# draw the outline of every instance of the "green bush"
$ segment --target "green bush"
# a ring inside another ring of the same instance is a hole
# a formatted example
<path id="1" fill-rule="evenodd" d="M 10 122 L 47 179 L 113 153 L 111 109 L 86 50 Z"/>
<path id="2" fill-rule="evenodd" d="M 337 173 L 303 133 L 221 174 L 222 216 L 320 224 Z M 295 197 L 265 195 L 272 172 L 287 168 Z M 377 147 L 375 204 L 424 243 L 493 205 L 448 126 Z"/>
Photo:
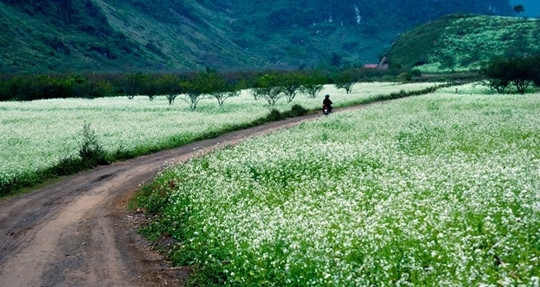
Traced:
<path id="1" fill-rule="evenodd" d="M 97 136 L 94 131 L 91 127 L 89 123 L 85 123 L 83 127 L 82 134 L 82 141 L 80 146 L 79 155 L 81 158 L 84 166 L 89 168 L 94 167 L 100 164 L 107 164 L 106 155 L 103 149 L 99 143 Z"/>
<path id="2" fill-rule="evenodd" d="M 301 106 L 301 105 L 296 104 L 291 107 L 290 114 L 292 117 L 301 116 L 307 114 L 308 110 Z"/>
<path id="3" fill-rule="evenodd" d="M 267 121 L 276 121 L 281 120 L 285 118 L 281 113 L 280 111 L 276 109 L 272 109 L 268 115 L 267 114 L 267 118 L 266 116 Z"/>

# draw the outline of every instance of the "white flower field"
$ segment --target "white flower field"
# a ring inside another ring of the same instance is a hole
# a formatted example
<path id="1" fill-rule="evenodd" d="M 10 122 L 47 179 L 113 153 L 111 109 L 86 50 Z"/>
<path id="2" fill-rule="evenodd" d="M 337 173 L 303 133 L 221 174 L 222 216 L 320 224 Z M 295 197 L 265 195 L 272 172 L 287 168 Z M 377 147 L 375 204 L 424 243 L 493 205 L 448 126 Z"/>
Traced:
<path id="1" fill-rule="evenodd" d="M 248 91 L 244 91 L 240 96 L 229 99 L 221 110 L 214 99 L 203 99 L 196 111 L 191 111 L 187 103 L 178 98 L 173 105 L 168 105 L 166 97 L 157 97 L 151 102 L 148 97 L 140 96 L 130 100 L 126 97 L 87 99 L 62 99 L 40 100 L 28 102 L 0 102 L 0 186 L 31 177 L 39 171 L 55 165 L 63 158 L 77 156 L 81 139 L 81 131 L 86 122 L 95 131 L 100 143 L 106 152 L 114 152 L 118 150 L 132 151 L 136 154 L 144 154 L 148 150 L 155 150 L 174 147 L 170 142 L 187 143 L 207 133 L 217 133 L 238 125 L 244 125 L 267 115 L 270 109 L 264 100 L 255 101 Z M 402 85 L 391 83 L 356 84 L 351 94 L 345 94 L 344 90 L 337 90 L 332 86 L 326 86 L 322 93 L 330 93 L 335 101 L 337 107 L 368 99 L 381 94 L 424 89 L 435 84 L 410 84 Z M 322 102 L 321 95 L 316 99 L 310 99 L 300 93 L 291 104 L 299 104 L 307 108 L 318 108 Z M 281 111 L 291 109 L 283 98 L 273 107 Z"/>
<path id="2" fill-rule="evenodd" d="M 248 140 L 239 144 L 164 170 L 153 183 L 143 188 L 138 198 L 139 207 L 158 214 L 143 232 L 156 239 L 162 236 L 174 238 L 175 245 L 169 254 L 175 264 L 193 266 L 195 285 L 258 286 L 540 286 L 540 94 L 510 95 L 486 94 L 484 88 L 469 85 L 442 89 L 427 95 L 400 99 L 321 117 L 288 129 Z M 425 89 L 436 84 L 361 83 L 355 85 L 351 94 L 328 85 L 315 100 L 299 94 L 290 105 L 283 99 L 270 108 L 263 99 L 256 101 L 248 91 L 228 100 L 221 110 L 213 99 L 202 100 L 195 112 L 179 98 L 170 106 L 164 96 L 150 101 L 147 96 L 94 99 L 62 99 L 25 102 L 0 102 L 0 185 L 19 180 L 54 165 L 63 158 L 77 156 L 83 125 L 90 124 L 106 152 L 125 151 L 149 151 L 172 147 L 170 142 L 189 142 L 208 133 L 220 133 L 265 117 L 271 108 L 286 111 L 295 103 L 309 109 L 320 108 L 323 94 L 329 94 L 336 107 L 343 107 L 385 94 Z"/>
<path id="3" fill-rule="evenodd" d="M 204 284 L 239 286 L 540 286 L 540 95 L 475 95 L 467 92 L 476 88 L 466 87 L 448 88 L 426 96 L 408 98 L 319 118 L 290 129 L 263 136 L 168 169 L 148 188 L 153 194 L 141 201 L 158 211 L 159 217 L 146 231 L 168 234 L 179 241 L 170 254 L 176 264 L 192 264 Z"/>

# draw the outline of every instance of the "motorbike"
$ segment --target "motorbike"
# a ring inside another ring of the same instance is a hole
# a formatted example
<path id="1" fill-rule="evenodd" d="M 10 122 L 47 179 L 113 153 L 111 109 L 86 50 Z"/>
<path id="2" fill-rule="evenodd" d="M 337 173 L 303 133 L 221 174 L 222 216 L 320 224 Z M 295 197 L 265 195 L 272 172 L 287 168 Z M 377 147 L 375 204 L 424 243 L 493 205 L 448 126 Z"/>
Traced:
<path id="1" fill-rule="evenodd" d="M 324 114 L 327 115 L 331 113 L 332 111 L 332 107 L 327 105 L 323 105 L 322 109 Z"/>

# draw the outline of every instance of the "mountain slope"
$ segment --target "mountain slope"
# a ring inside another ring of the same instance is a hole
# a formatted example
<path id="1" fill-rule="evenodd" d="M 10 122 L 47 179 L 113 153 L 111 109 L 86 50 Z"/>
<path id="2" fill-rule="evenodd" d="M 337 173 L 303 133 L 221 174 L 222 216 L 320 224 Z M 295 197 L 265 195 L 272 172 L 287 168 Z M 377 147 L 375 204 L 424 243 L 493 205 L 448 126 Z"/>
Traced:
<path id="1" fill-rule="evenodd" d="M 255 0 L 251 1 L 239 0 L 228 0 L 224 6 L 232 12 L 230 16 L 234 19 L 232 30 L 237 32 L 232 35 L 233 40 L 240 46 L 262 54 L 271 55 L 268 59 L 271 63 L 288 65 L 293 67 L 312 66 L 327 64 L 360 65 L 364 63 L 377 62 L 399 34 L 411 28 L 450 13 L 461 12 L 470 12 L 488 14 L 507 14 L 511 10 L 507 1 L 501 0 L 490 1 L 474 0 L 446 1 L 418 0 L 387 0 L 383 1 L 365 0 L 277 0 L 273 1 Z"/>
<path id="2" fill-rule="evenodd" d="M 476 69 L 483 65 L 487 61 L 496 57 L 507 56 L 535 55 L 540 54 L 540 19 L 526 19 L 514 17 L 485 16 L 477 15 L 456 15 L 447 16 L 414 29 L 401 36 L 394 44 L 388 52 L 388 57 L 391 65 L 407 68 L 415 66 L 420 70 L 431 71 L 465 70 Z"/>
<path id="3" fill-rule="evenodd" d="M 422 0 L 387 0 L 383 2 L 372 0 L 278 0 L 274 1 L 252 0 L 154 0 L 0 0 L 0 25 L 7 28 L 0 30 L 0 72 L 162 71 L 179 70 L 196 70 L 208 67 L 224 70 L 233 69 L 293 68 L 356 65 L 377 61 L 391 45 L 397 35 L 412 27 L 451 12 L 470 12 L 490 14 L 512 14 L 508 0 L 461 0 L 457 2 Z"/>
<path id="4" fill-rule="evenodd" d="M 8 29 L 0 33 L 0 50 L 1 72 L 38 71 L 115 71 L 138 70 L 190 70 L 210 65 L 220 68 L 233 67 L 247 68 L 265 62 L 259 58 L 250 55 L 237 47 L 227 39 L 227 32 L 218 29 L 198 15 L 211 14 L 200 7 L 192 14 L 198 14 L 190 19 L 185 12 L 173 10 L 169 3 L 159 9 L 155 3 L 141 2 L 145 5 L 137 5 L 135 1 L 103 1 L 74 0 L 70 1 L 76 12 L 65 13 L 65 8 L 57 2 L 48 3 L 7 5 L 0 2 L 0 24 Z M 70 15 L 71 19 L 64 17 L 64 13 Z"/>
<path id="5" fill-rule="evenodd" d="M 125 37 L 111 28 L 98 10 L 97 14 L 91 16 L 92 12 L 83 19 L 67 20 L 54 9 L 40 11 L 30 6 L 26 9 L 0 3 L 0 26 L 7 28 L 0 33 L 0 38 L 2 71 L 14 71 L 12 72 L 45 70 L 52 71 L 61 71 L 76 70 L 82 67 L 91 67 L 97 70 L 115 70 L 115 66 L 119 64 L 132 67 L 156 65 L 153 61 L 142 55 L 134 52 L 132 43 Z M 45 7 L 53 8 L 53 4 Z"/>

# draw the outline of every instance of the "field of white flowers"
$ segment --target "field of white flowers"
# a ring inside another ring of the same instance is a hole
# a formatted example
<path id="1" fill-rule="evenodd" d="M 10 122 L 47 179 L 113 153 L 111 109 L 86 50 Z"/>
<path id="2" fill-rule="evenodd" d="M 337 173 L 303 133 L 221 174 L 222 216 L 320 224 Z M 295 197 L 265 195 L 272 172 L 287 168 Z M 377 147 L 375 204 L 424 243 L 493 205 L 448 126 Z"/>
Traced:
<path id="1" fill-rule="evenodd" d="M 145 206 L 162 215 L 145 231 L 169 234 L 180 241 L 170 254 L 177 264 L 193 264 L 200 282 L 232 286 L 540 286 L 540 94 L 514 95 L 468 95 L 469 87 L 443 89 L 430 95 L 399 100 L 320 118 L 293 128 L 250 140 L 233 148 L 228 148 L 181 165 L 171 166 L 145 191 L 149 197 L 140 199 Z"/>
<path id="2" fill-rule="evenodd" d="M 57 99 L 26 102 L 0 102 L 0 186 L 16 181 L 21 181 L 39 171 L 55 165 L 61 160 L 68 157 L 77 156 L 83 127 L 87 123 L 94 130 L 102 147 L 108 152 L 114 152 L 118 150 L 132 151 L 136 154 L 143 154 L 148 150 L 157 150 L 171 146 L 170 142 L 186 143 L 207 133 L 218 133 L 237 125 L 244 125 L 267 115 L 270 109 L 264 100 L 255 101 L 248 91 L 244 91 L 240 96 L 226 100 L 223 110 L 219 108 L 216 101 L 212 99 L 203 99 L 196 111 L 191 111 L 187 103 L 178 98 L 173 105 L 169 105 L 164 97 L 157 97 L 151 102 L 148 97 L 140 96 L 130 100 L 126 97 L 92 99 Z M 435 84 L 409 84 L 403 85 L 392 83 L 368 83 L 355 85 L 351 94 L 345 94 L 344 90 L 336 90 L 334 86 L 326 86 L 317 99 L 310 99 L 300 93 L 291 104 L 286 103 L 285 99 L 281 99 L 274 108 L 282 111 L 289 110 L 292 104 L 299 104 L 306 108 L 316 108 L 320 106 L 323 94 L 330 94 L 337 107 L 369 99 L 378 95 L 402 91 L 421 90 Z"/>

